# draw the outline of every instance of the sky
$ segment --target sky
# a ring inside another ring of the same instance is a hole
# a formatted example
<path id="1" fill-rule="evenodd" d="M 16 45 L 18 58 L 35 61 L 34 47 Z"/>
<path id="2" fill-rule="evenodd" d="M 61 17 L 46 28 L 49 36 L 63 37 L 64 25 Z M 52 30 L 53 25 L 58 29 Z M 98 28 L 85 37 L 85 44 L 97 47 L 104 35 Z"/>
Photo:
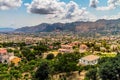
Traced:
<path id="1" fill-rule="evenodd" d="M 108 19 L 106 20 L 112 19 L 116 19 L 120 18 L 120 0 L 0 0 L 0 27 L 5 27 L 18 28 L 28 26 L 32 26 L 37 25 L 43 23 L 55 23 L 59 22 L 63 23 L 79 21 L 95 21 L 99 19 Z"/>

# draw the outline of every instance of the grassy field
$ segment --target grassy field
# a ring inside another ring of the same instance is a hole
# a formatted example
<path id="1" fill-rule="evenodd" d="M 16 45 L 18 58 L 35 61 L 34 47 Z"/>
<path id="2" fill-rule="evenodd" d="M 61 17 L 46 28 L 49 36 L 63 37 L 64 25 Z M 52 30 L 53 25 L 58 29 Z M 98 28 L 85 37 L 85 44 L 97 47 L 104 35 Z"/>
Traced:
<path id="1" fill-rule="evenodd" d="M 103 52 L 98 55 L 101 57 L 114 57 L 118 54 L 114 52 L 107 53 L 109 52 Z"/>

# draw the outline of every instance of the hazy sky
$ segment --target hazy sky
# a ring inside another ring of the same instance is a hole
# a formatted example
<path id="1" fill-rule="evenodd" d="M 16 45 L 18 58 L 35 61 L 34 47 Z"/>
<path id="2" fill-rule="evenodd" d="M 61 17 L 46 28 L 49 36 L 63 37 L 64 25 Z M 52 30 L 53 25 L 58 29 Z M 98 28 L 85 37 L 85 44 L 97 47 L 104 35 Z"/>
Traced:
<path id="1" fill-rule="evenodd" d="M 63 23 L 67 22 L 82 21 L 94 21 L 98 19 L 116 19 L 120 18 L 120 0 L 0 0 L 0 27 L 10 27 L 17 28 L 27 26 L 31 26 L 39 24 L 44 22 L 47 23 L 63 22 Z"/>

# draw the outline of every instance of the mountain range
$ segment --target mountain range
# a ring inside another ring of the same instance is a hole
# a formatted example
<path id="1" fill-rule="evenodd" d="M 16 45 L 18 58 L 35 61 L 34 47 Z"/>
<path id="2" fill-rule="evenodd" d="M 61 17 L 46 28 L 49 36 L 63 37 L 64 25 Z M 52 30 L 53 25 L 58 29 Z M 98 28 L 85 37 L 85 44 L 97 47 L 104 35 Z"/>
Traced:
<path id="1" fill-rule="evenodd" d="M 80 21 L 68 23 L 56 23 L 52 24 L 44 23 L 34 26 L 29 26 L 16 29 L 15 32 L 21 32 L 30 33 L 45 32 L 61 31 L 69 31 L 81 33 L 97 33 L 104 34 L 106 33 L 115 34 L 120 32 L 120 19 L 110 20 L 109 20 L 102 19 L 98 20 L 94 22 L 89 22 L 91 21 L 86 22 Z"/>

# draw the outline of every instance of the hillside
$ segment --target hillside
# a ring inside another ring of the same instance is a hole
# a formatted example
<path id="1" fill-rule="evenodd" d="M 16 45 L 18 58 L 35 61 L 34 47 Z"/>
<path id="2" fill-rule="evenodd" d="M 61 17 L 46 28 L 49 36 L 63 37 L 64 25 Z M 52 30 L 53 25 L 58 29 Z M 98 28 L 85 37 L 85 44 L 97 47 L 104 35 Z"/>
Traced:
<path id="1" fill-rule="evenodd" d="M 100 19 L 102 20 L 98 20 L 95 22 L 80 22 L 64 23 L 58 23 L 50 24 L 44 23 L 39 25 L 28 27 L 24 27 L 14 30 L 17 32 L 33 33 L 40 32 L 48 32 L 57 31 L 55 30 L 60 31 L 70 31 L 82 33 L 92 33 L 94 32 L 103 34 L 105 33 L 109 33 L 113 34 L 118 33 L 120 32 L 120 19 L 112 20 L 108 20 Z"/>

